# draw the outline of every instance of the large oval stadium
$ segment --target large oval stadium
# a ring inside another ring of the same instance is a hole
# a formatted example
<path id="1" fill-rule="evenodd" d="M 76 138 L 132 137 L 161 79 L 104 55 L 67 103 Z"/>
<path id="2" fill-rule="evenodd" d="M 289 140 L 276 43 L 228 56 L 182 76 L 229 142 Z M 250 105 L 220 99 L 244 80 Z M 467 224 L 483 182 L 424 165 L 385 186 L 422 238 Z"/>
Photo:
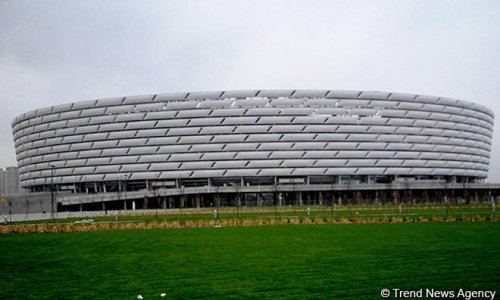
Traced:
<path id="1" fill-rule="evenodd" d="M 39 109 L 18 116 L 12 124 L 21 182 L 24 188 L 32 192 L 46 191 L 54 187 L 72 201 L 71 195 L 108 195 L 110 202 L 126 196 L 121 191 L 140 197 L 138 191 L 156 191 L 163 196 L 220 192 L 222 188 L 252 192 L 281 190 L 285 192 L 308 191 L 308 186 L 331 191 L 342 185 L 385 185 L 397 182 L 415 182 L 459 184 L 479 182 L 487 176 L 494 116 L 491 110 L 476 103 L 440 97 L 384 92 L 317 90 L 252 90 L 179 93 L 124 97 L 77 102 Z"/>

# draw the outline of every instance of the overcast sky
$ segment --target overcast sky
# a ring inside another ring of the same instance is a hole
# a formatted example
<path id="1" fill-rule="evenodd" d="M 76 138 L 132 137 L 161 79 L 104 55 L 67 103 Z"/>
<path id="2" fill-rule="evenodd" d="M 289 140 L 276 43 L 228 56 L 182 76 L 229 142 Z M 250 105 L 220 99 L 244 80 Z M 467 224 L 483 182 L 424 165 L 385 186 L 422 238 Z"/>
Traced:
<path id="1" fill-rule="evenodd" d="M 186 1 L 77 1 L 13 1 L 0 0 L 0 168 L 16 164 L 10 121 L 18 115 L 37 108 L 75 101 L 108 97 L 167 92 L 242 89 L 343 89 L 403 92 L 443 96 L 472 101 L 488 106 L 500 117 L 500 1 L 403 1 L 352 1 L 271 1 Z M 500 124 L 496 121 L 489 181 L 500 182 Z"/>

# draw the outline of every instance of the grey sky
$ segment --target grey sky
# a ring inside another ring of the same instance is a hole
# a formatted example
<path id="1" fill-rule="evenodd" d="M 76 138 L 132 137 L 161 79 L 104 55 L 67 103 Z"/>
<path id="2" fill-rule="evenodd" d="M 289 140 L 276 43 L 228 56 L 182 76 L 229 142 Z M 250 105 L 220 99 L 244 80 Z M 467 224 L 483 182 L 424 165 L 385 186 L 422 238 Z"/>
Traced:
<path id="1" fill-rule="evenodd" d="M 469 100 L 488 106 L 500 117 L 500 1 L 350 1 L 275 1 L 271 0 L 253 1 L 76 1 L 0 1 L 0 167 L 16 164 L 10 122 L 17 115 L 36 108 L 81 100 L 130 95 L 182 91 L 244 89 L 333 89 L 375 90 L 427 94 Z M 489 180 L 500 182 L 500 121 L 496 121 Z"/>

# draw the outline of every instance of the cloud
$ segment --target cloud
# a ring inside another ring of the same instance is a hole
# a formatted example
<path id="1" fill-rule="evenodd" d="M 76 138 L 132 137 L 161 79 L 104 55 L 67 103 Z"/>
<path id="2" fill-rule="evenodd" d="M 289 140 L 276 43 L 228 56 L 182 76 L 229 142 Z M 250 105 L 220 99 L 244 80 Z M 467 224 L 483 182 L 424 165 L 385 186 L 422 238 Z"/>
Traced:
<path id="1" fill-rule="evenodd" d="M 500 3 L 496 1 L 281 1 L 107 1 L 102 3 L 91 1 L 42 1 L 0 1 L 0 91 L 4 108 L 0 112 L 0 134 L 4 142 L 0 147 L 0 167 L 16 164 L 10 130 L 10 121 L 18 114 L 40 107 L 74 101 L 126 95 L 179 91 L 230 89 L 305 88 L 397 91 L 450 97 L 474 101 L 490 107 L 500 116 L 499 92 L 497 84 L 500 73 L 500 21 Z M 500 181 L 500 171 L 492 167 L 491 180 Z M 492 153 L 500 151 L 500 139 L 496 135 Z M 500 159 L 493 155 L 490 166 L 500 165 Z M 500 132 L 499 124 L 494 131 Z"/>

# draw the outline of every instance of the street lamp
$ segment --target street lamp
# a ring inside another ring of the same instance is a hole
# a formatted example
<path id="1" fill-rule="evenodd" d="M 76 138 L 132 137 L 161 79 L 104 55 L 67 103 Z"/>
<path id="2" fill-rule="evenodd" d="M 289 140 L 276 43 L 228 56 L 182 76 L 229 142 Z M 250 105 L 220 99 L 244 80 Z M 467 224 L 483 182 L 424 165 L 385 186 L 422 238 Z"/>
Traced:
<path id="1" fill-rule="evenodd" d="M 55 167 L 54 165 L 50 165 L 51 173 L 51 216 L 53 223 L 55 218 L 54 207 L 54 175 Z"/>

